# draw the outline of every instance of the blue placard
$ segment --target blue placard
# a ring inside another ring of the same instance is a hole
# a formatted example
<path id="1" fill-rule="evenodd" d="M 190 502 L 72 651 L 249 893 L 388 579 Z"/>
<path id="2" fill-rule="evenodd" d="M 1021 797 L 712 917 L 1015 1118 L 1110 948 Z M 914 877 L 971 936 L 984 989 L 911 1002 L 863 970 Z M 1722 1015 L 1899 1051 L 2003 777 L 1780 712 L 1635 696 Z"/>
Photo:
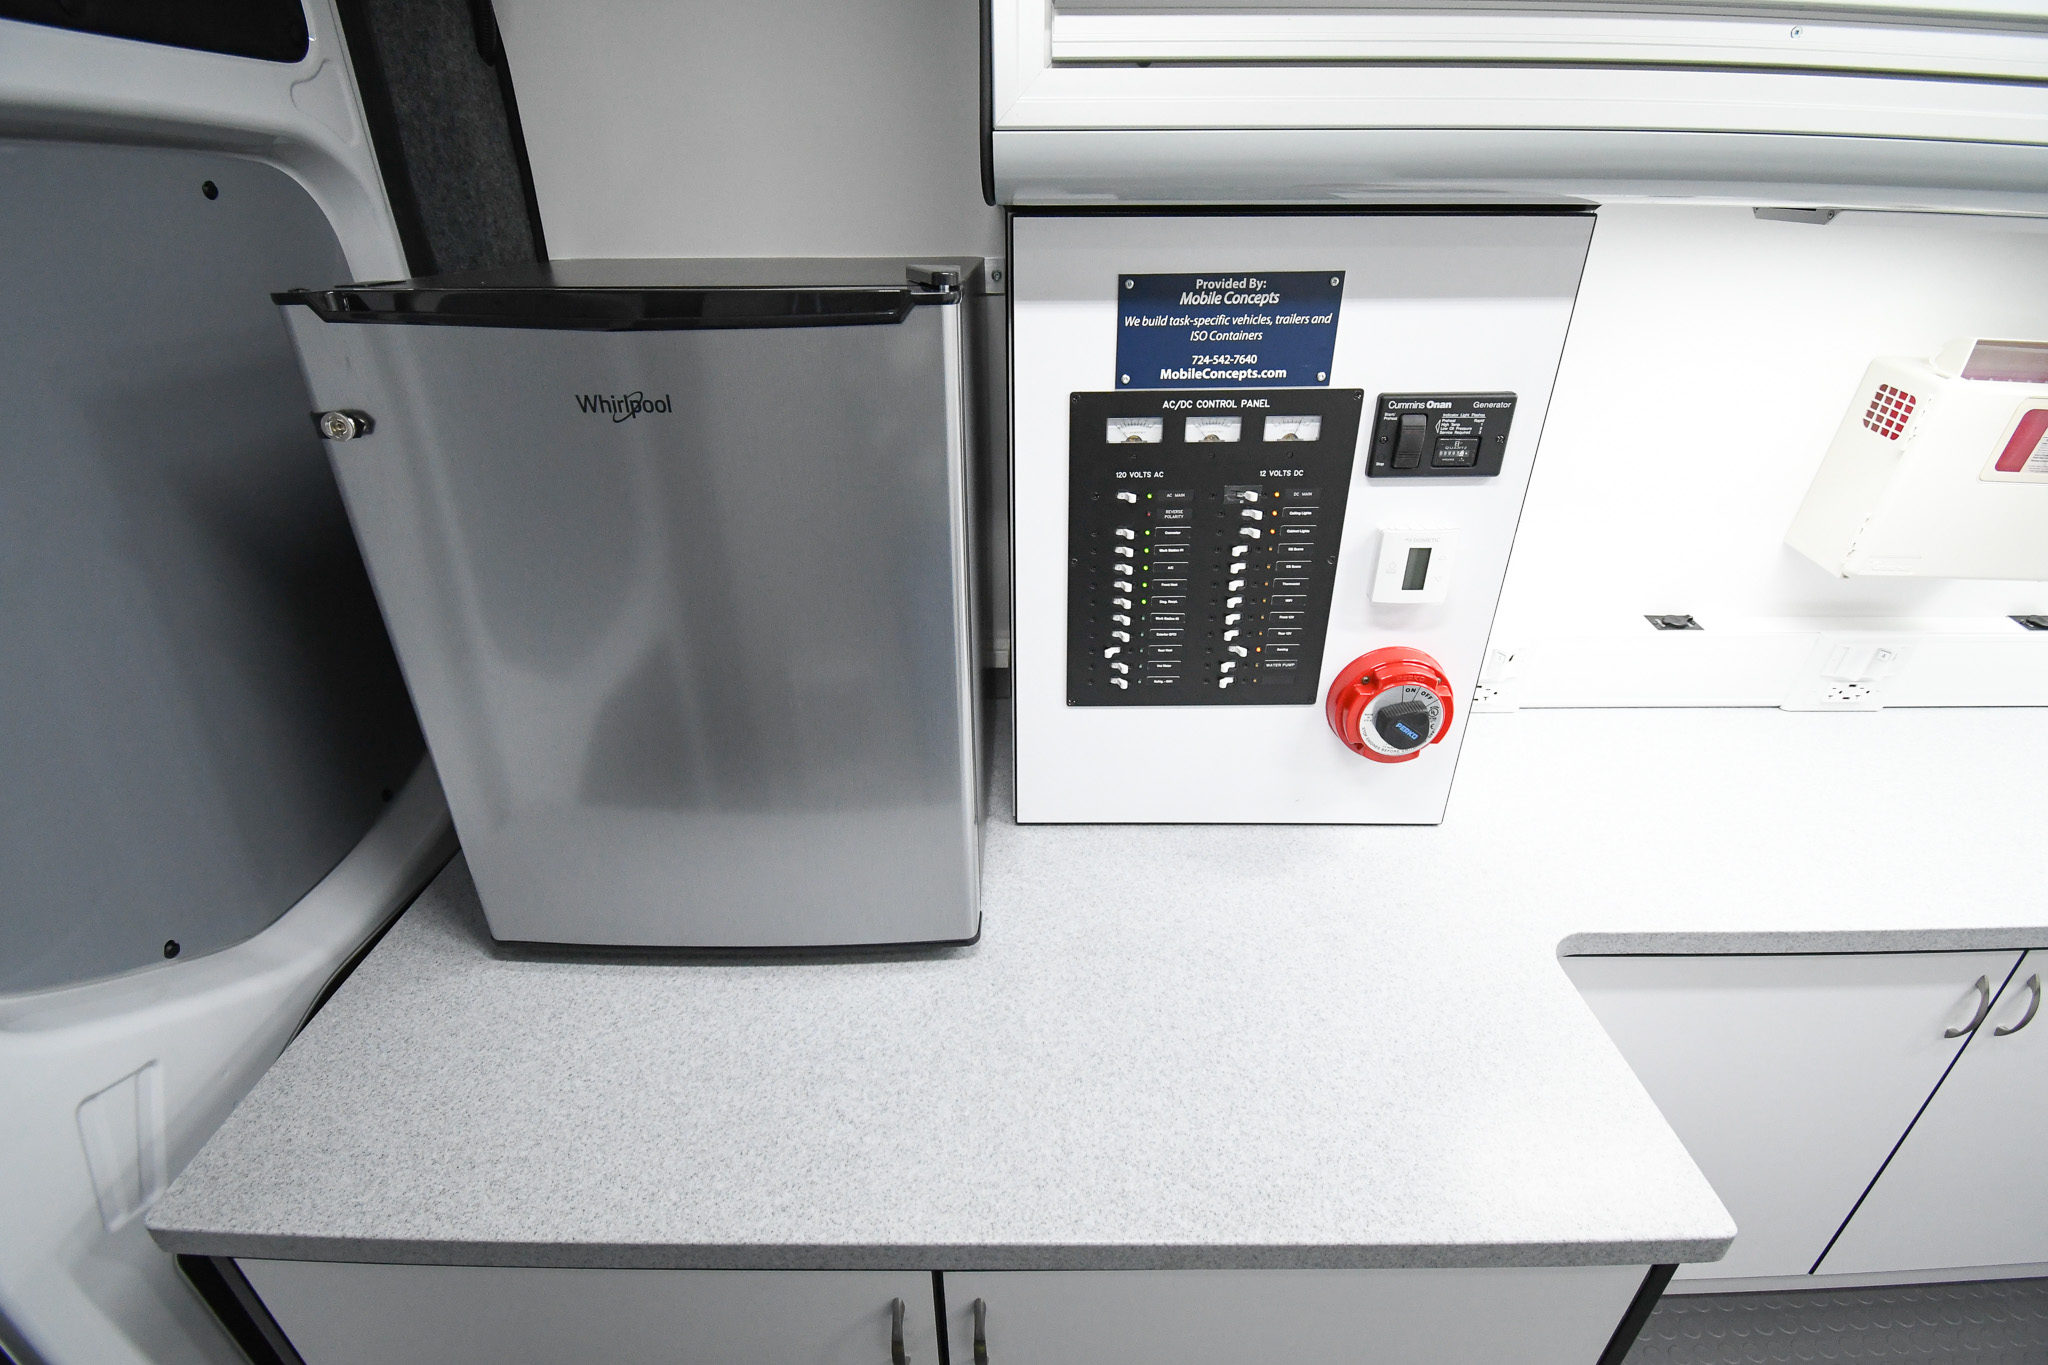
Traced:
<path id="1" fill-rule="evenodd" d="M 1255 387 L 1311 387 L 1328 385 L 1344 279 L 1343 271 L 1295 272 L 1120 275 L 1116 389 L 1234 386 Z"/>

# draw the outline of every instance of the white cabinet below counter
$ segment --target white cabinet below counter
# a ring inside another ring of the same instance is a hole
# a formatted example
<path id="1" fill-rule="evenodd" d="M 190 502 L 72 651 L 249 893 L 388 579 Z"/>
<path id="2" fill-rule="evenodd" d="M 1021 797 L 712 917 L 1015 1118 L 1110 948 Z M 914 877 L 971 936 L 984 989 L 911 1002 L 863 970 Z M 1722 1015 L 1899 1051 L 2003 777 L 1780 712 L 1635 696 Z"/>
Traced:
<path id="1" fill-rule="evenodd" d="M 1722 1262 L 1680 1268 L 1681 1279 L 1722 1280 L 1854 1271 L 1883 1274 L 2048 1260 L 2041 1212 L 2048 1199 L 2035 1156 L 2048 1125 L 2048 1051 L 2022 1033 L 1993 1038 L 1993 1027 L 2020 1017 L 2013 998 L 2025 993 L 2020 949 L 1994 951 L 1757 956 L 1591 956 L 1563 958 L 1562 964 L 1736 1221 L 1737 1239 Z"/>
<path id="2" fill-rule="evenodd" d="M 572 1361 L 640 1365 L 939 1365 L 939 1303 L 945 1304 L 951 1360 L 961 1365 L 1236 1365 L 1272 1361 L 1370 1361 L 1377 1365 L 1588 1365 L 1602 1358 L 1646 1282 L 1642 1265 L 1523 1268 L 947 1272 L 727 1271 L 422 1266 L 244 1259 L 236 1263 L 275 1326 L 278 1357 L 315 1365 L 558 1365 Z"/>
<path id="3" fill-rule="evenodd" d="M 549 1365 L 585 1361 L 607 1365 L 891 1365 L 935 1365 L 937 1358 L 933 1278 L 927 1271 L 757 1271 L 596 1269 L 367 1264 L 243 1259 L 239 1268 L 305 1365 Z"/>
<path id="4" fill-rule="evenodd" d="M 1645 1278 L 1644 1266 L 1476 1269 L 947 1272 L 944 1276 L 949 1358 L 958 1365 L 1246 1365 L 1250 1362 L 1369 1361 L 1395 1365 L 1590 1365 L 1600 1358 Z"/>
<path id="5" fill-rule="evenodd" d="M 2048 1024 L 2040 1020 L 2043 972 L 2048 970 L 2048 953 L 2032 951 L 2012 975 L 1968 1045 L 1819 1266 L 1823 1274 L 2048 1263 Z"/>

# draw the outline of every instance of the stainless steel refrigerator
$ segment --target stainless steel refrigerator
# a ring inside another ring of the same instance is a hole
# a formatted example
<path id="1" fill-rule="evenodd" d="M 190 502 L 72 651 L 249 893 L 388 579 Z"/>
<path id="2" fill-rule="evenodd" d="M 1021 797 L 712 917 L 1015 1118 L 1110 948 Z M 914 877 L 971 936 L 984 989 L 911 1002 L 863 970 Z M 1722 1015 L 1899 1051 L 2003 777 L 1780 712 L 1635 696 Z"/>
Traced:
<path id="1" fill-rule="evenodd" d="M 342 492 L 443 783 L 492 934 L 505 941 L 686 947 L 779 947 L 965 941 L 978 935 L 979 784 L 971 569 L 971 362 L 980 261 L 588 261 L 279 295 Z"/>

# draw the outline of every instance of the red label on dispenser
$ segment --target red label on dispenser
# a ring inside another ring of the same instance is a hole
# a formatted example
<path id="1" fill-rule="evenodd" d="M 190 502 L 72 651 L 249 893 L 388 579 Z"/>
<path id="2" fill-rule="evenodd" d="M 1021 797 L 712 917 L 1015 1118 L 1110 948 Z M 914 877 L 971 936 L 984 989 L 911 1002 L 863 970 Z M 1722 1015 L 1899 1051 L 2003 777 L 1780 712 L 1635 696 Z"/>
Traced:
<path id="1" fill-rule="evenodd" d="M 2002 473 L 2048 474 L 2048 431 L 2048 409 L 2035 408 L 2022 416 L 1995 465 L 1996 471 Z"/>

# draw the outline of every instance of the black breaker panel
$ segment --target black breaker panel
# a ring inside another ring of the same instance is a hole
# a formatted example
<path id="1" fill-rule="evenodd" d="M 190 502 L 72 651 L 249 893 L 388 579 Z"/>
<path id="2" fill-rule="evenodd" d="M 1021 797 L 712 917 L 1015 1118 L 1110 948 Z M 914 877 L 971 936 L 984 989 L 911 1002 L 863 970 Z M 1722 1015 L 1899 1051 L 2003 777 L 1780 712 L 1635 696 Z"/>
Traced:
<path id="1" fill-rule="evenodd" d="M 1171 705 L 1308 704 L 1315 700 L 1364 395 L 1361 389 L 1075 393 L 1070 400 L 1067 698 L 1070 705 Z"/>

